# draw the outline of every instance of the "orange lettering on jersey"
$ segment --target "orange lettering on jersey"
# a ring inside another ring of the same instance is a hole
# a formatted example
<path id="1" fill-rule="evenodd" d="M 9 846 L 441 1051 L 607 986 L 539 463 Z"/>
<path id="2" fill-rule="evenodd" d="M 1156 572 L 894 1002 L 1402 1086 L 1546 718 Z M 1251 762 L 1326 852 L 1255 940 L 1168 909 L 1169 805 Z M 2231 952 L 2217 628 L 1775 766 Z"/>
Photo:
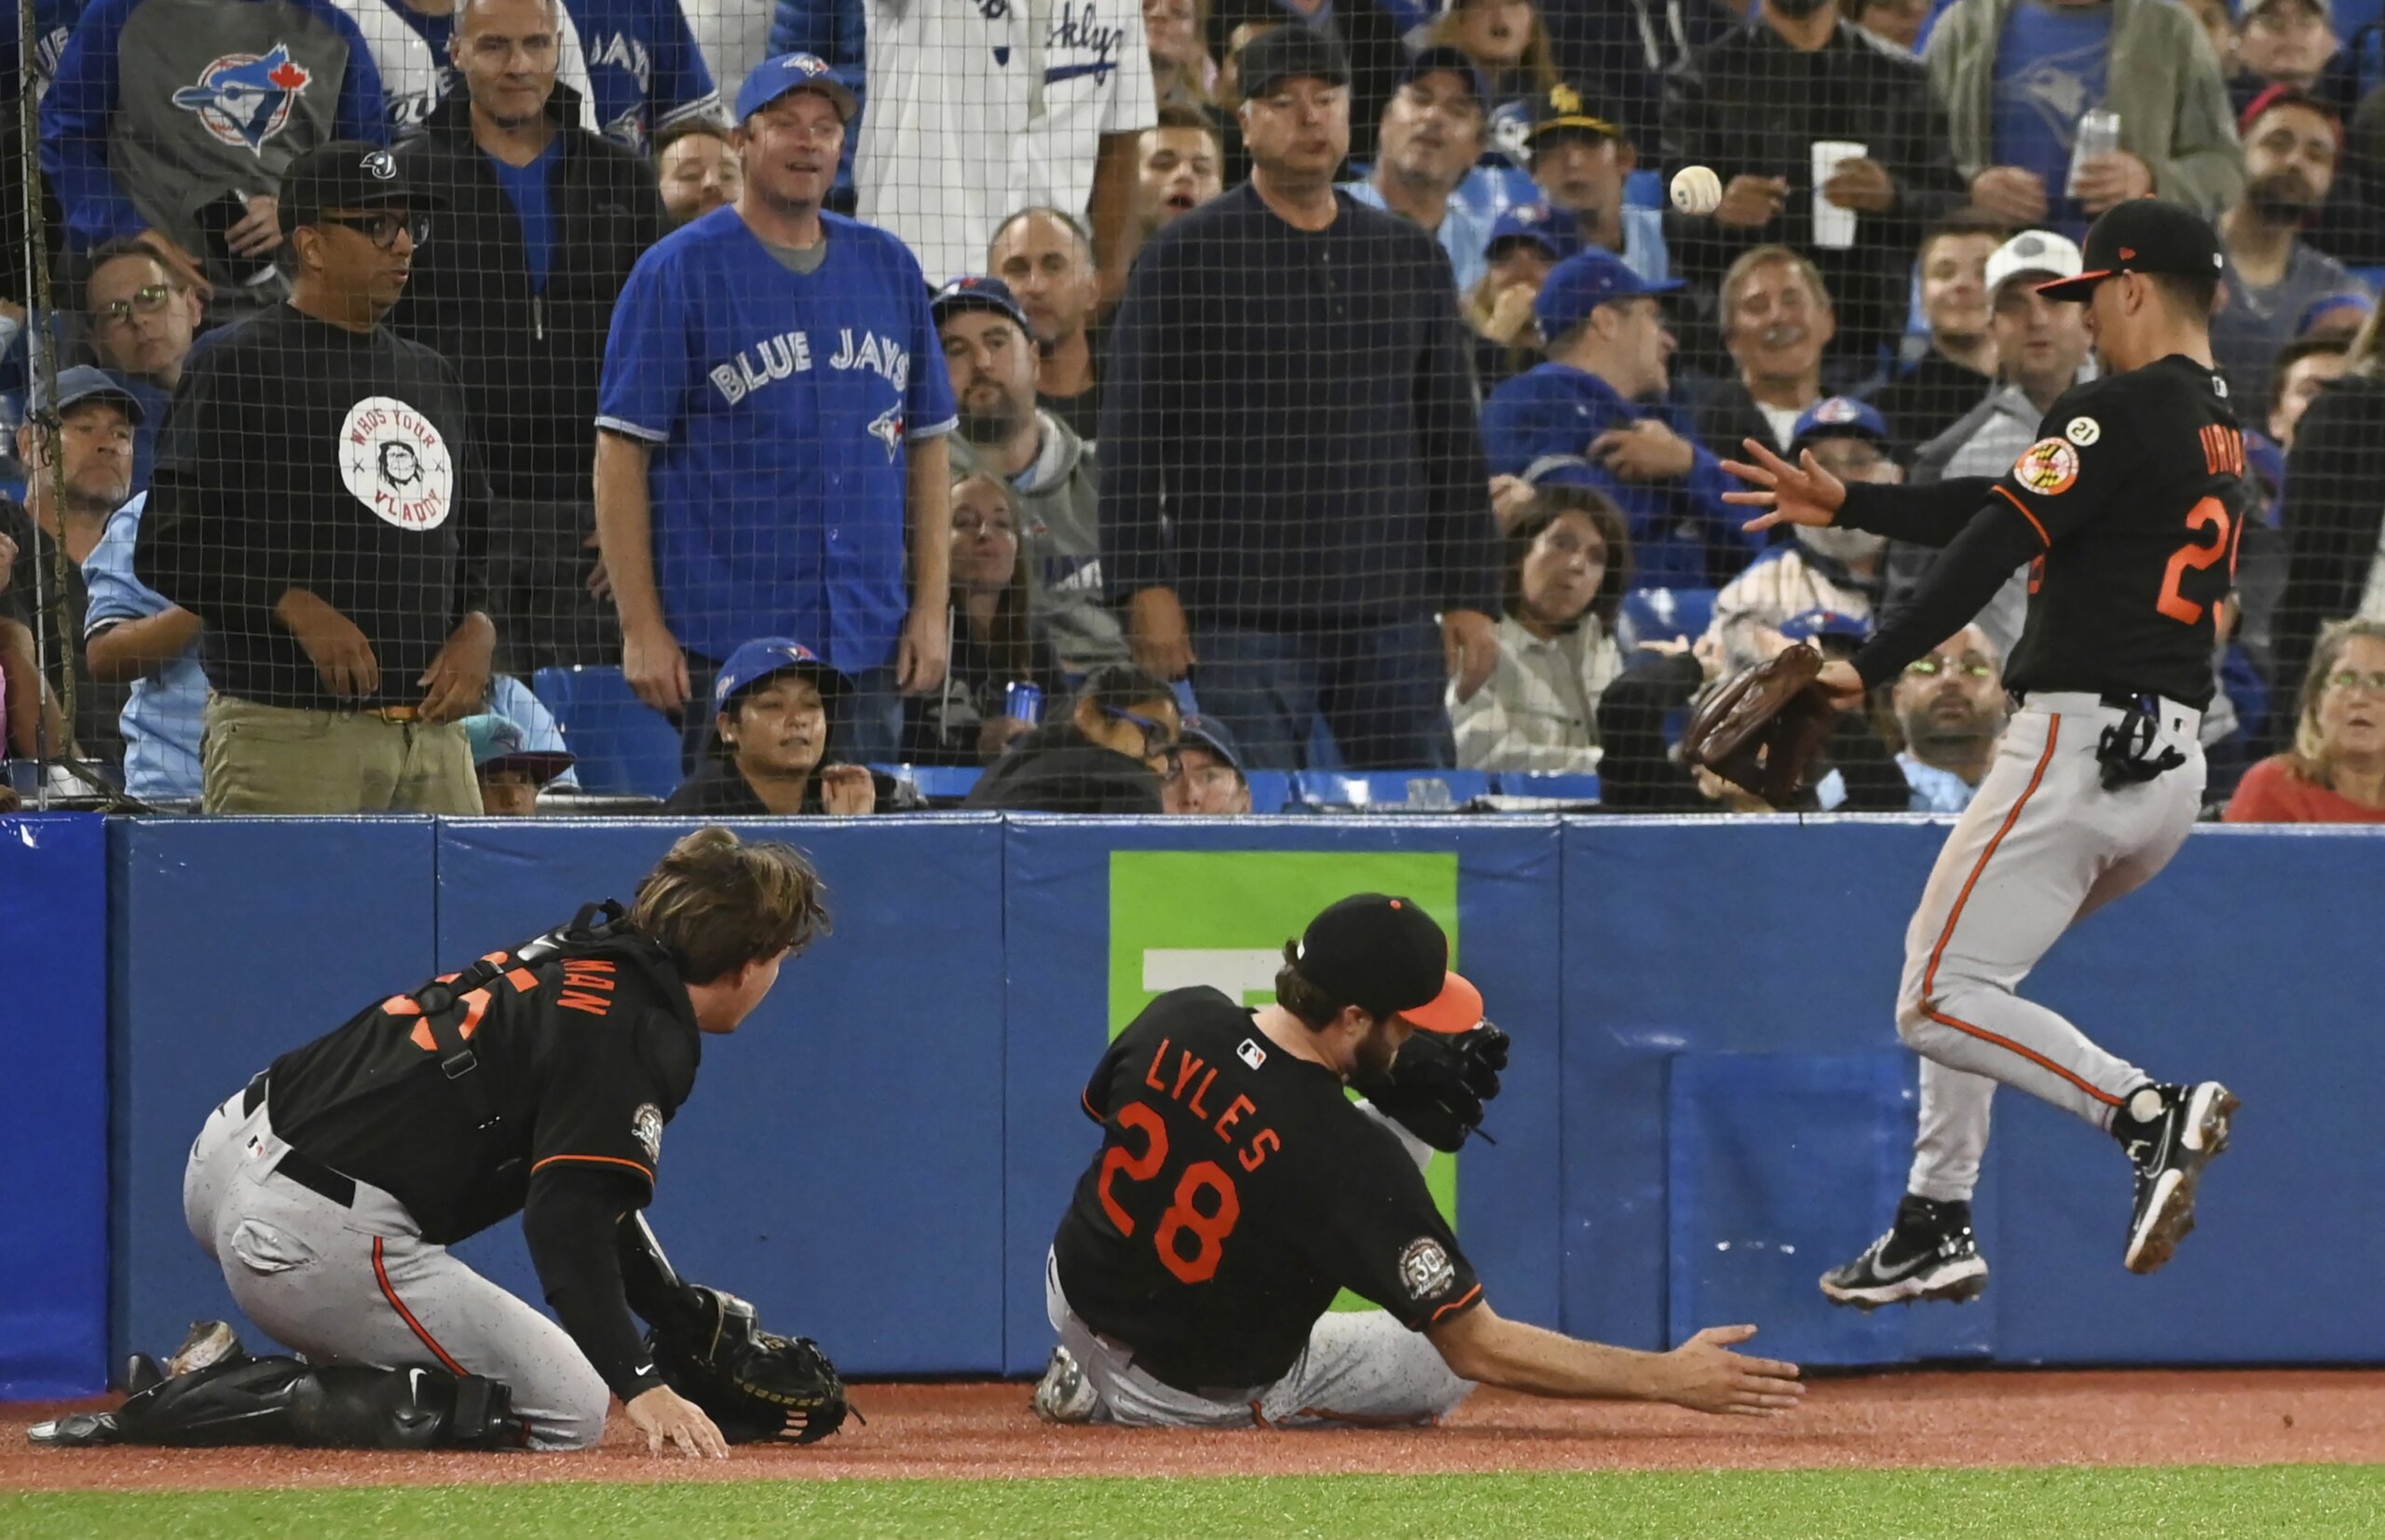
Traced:
<path id="1" fill-rule="evenodd" d="M 1274 1129 L 1268 1128 L 1260 1131 L 1237 1157 L 1240 1165 L 1247 1172 L 1254 1172 L 1263 1164 L 1269 1153 L 1281 1148 L 1281 1139 Z"/>
<path id="2" fill-rule="evenodd" d="M 2242 475 L 2246 469 L 2242 433 L 2238 430 L 2221 424 L 2210 424 L 2198 430 L 2206 457 L 2207 470 L 2212 475 Z"/>
<path id="3" fill-rule="evenodd" d="M 1164 1095 L 1168 1088 L 1160 1076 L 1160 1066 L 1169 1049 L 1169 1040 L 1163 1037 L 1146 1072 L 1145 1083 L 1148 1087 Z"/>
<path id="4" fill-rule="evenodd" d="M 1231 1142 L 1231 1129 L 1247 1113 L 1257 1111 L 1255 1105 L 1247 1097 L 1237 1095 L 1219 1118 L 1215 1125 L 1215 1133 L 1222 1140 Z"/>
<path id="5" fill-rule="evenodd" d="M 566 961 L 564 966 L 564 987 L 567 989 L 597 990 L 610 992 L 616 988 L 612 962 L 603 960 L 591 959 Z"/>
<path id="6" fill-rule="evenodd" d="M 1202 1104 L 1201 1098 L 1217 1078 L 1218 1070 L 1212 1067 L 1187 1100 L 1187 1105 L 1196 1117 L 1206 1119 L 1209 1115 Z"/>
<path id="7" fill-rule="evenodd" d="M 1205 1066 L 1205 1061 L 1185 1052 L 1180 1055 L 1180 1061 L 1175 1087 L 1171 1094 L 1176 1099 L 1182 1100 L 1186 1088 Z"/>
<path id="8" fill-rule="evenodd" d="M 604 995 L 579 992 L 567 988 L 560 995 L 558 1006 L 599 1016 L 608 1015 L 610 1002 Z"/>

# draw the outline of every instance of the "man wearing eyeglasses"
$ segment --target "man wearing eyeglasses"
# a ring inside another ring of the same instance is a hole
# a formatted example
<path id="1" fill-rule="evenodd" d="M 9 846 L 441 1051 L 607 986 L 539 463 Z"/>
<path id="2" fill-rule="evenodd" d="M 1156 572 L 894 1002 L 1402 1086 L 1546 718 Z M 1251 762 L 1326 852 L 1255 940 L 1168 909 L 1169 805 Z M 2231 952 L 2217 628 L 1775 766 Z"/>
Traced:
<path id="1" fill-rule="evenodd" d="M 147 487 L 159 424 L 190 352 L 203 309 L 198 294 L 174 272 L 157 250 L 140 239 L 116 239 L 95 250 L 86 287 L 85 309 L 90 346 L 98 362 L 141 410 L 134 432 L 130 486 L 135 493 Z"/>
<path id="2" fill-rule="evenodd" d="M 403 293 L 439 198 L 411 185 L 390 152 L 348 140 L 301 156 L 281 185 L 278 208 L 292 299 L 225 330 L 190 361 L 175 394 L 135 552 L 136 575 L 158 594 L 202 620 L 202 663 L 214 692 L 205 711 L 201 803 L 207 812 L 481 811 L 464 717 L 483 708 L 496 634 L 482 604 L 486 494 L 458 380 L 446 361 L 381 324 Z"/>
<path id="3" fill-rule="evenodd" d="M 1992 762 L 2008 713 L 1999 656 L 1981 626 L 1972 623 L 1929 653 L 1909 663 L 1891 687 L 1891 708 L 1904 745 L 1895 758 L 1913 792 L 1911 811 L 1959 812 L 1969 806 Z"/>

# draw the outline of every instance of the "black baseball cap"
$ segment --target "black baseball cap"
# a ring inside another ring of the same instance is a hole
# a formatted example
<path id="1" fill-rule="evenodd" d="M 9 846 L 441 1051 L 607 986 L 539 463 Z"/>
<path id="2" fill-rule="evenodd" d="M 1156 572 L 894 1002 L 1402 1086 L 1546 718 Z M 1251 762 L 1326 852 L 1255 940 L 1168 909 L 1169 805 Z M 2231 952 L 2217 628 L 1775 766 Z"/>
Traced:
<path id="1" fill-rule="evenodd" d="M 1363 893 L 1330 905 L 1311 921 L 1295 952 L 1297 972 L 1333 1000 L 1353 1003 L 1379 1017 L 1398 1015 L 1422 1030 L 1451 1035 L 1470 1030 L 1484 1018 L 1482 996 L 1472 983 L 1447 969 L 1450 947 L 1443 929 L 1411 898 Z"/>
<path id="2" fill-rule="evenodd" d="M 1580 92 L 1575 88 L 1560 83 L 1545 94 L 1528 99 L 1526 145 L 1534 144 L 1546 136 L 1569 131 L 1596 138 L 1619 139 L 1624 137 L 1620 126 L 1589 111 Z"/>
<path id="3" fill-rule="evenodd" d="M 1447 72 L 1457 75 L 1479 105 L 1484 95 L 1480 75 L 1469 57 L 1458 48 L 1446 45 L 1436 45 L 1425 48 L 1411 58 L 1400 73 L 1399 81 L 1402 85 L 1411 84 L 1431 74 Z"/>
<path id="4" fill-rule="evenodd" d="M 284 171 L 279 194 L 279 226 L 285 237 L 297 228 L 315 223 L 326 211 L 389 208 L 446 209 L 446 199 L 435 193 L 412 185 L 401 162 L 390 150 L 361 141 L 334 141 L 303 154 Z"/>
<path id="5" fill-rule="evenodd" d="M 2051 300 L 2086 302 L 2101 280 L 2126 273 L 2215 279 L 2222 273 L 2223 260 L 2215 231 L 2204 218 L 2181 205 L 2147 197 L 2119 203 L 2098 218 L 2089 231 L 2083 249 L 2083 269 L 2078 276 L 2038 285 L 2036 292 Z"/>
<path id="6" fill-rule="evenodd" d="M 1314 77 L 1345 87 L 1352 78 L 1347 55 L 1339 41 L 1298 21 L 1287 21 L 1252 39 L 1240 52 L 1237 72 L 1240 94 L 1247 99 L 1258 98 L 1281 79 L 1303 76 Z"/>

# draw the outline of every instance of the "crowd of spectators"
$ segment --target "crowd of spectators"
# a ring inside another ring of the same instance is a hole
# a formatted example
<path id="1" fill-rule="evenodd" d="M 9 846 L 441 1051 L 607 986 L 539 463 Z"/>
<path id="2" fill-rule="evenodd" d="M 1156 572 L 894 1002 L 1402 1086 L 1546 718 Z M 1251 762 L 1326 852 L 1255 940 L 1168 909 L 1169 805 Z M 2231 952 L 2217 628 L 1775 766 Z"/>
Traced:
<path id="1" fill-rule="evenodd" d="M 1679 712 L 1722 675 L 1793 646 L 1848 648 L 1912 594 L 1935 553 L 1849 530 L 1748 535 L 1721 463 L 1750 439 L 1863 482 L 1999 475 L 2096 362 L 2081 307 L 2036 292 L 2078 272 L 2086 224 L 2125 198 L 2160 197 L 2211 219 L 2226 258 L 2213 346 L 2246 432 L 2246 502 L 2205 741 L 2229 819 L 2385 818 L 2385 528 L 2374 490 L 2385 474 L 2385 43 L 2321 0 L 1148 0 L 1041 6 L 790 0 L 91 0 L 36 8 L 36 48 L 9 71 L 40 124 L 7 203 L 0 379 L 20 419 L 0 525 L 0 751 L 75 789 L 210 811 L 537 811 L 588 796 L 541 678 L 614 669 L 682 744 L 675 812 L 881 814 L 921 804 L 895 764 L 979 771 L 973 806 L 1194 814 L 1249 811 L 1254 772 L 1331 770 L 1599 775 L 1607 807 L 1735 811 L 1738 794 L 1676 762 Z M 2031 582 L 2023 569 L 1968 627 L 1842 722 L 1815 808 L 1959 810 L 1993 755 Z M 1697 164 L 1722 180 L 1710 214 L 1667 206 L 1663 178 Z M 24 252 L 46 243 L 56 283 L 36 307 Z"/>

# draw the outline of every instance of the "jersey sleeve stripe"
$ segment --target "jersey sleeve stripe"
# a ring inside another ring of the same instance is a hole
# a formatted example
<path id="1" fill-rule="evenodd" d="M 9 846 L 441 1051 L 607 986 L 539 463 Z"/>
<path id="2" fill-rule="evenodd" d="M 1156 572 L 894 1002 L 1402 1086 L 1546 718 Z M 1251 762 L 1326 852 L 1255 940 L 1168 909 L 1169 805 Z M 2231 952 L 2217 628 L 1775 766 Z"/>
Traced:
<path id="1" fill-rule="evenodd" d="M 655 1182 L 655 1174 L 652 1169 L 639 1163 L 620 1157 L 589 1154 L 556 1154 L 538 1160 L 531 1168 L 533 1174 L 547 1165 L 560 1162 L 577 1162 L 597 1164 L 610 1164 L 629 1168 L 638 1173 L 652 1186 Z"/>
<path id="2" fill-rule="evenodd" d="M 722 105 L 719 92 L 716 89 L 656 116 L 655 128 L 658 132 L 697 116 L 719 116 Z"/>
<path id="3" fill-rule="evenodd" d="M 617 416 L 600 416 L 596 420 L 597 427 L 645 442 L 659 444 L 668 443 L 669 432 L 656 430 Z"/>
<path id="4" fill-rule="evenodd" d="M 2051 538 L 2041 522 L 2010 490 L 2000 484 L 1992 488 L 1997 494 L 2006 498 L 2029 523 L 2036 531 L 2041 541 L 2051 548 Z"/>
<path id="5" fill-rule="evenodd" d="M 1428 1324 L 1437 1324 L 1445 1316 L 1463 1310 L 1476 1302 L 1482 1294 L 1482 1286 L 1478 1282 L 1474 1287 L 1458 1299 L 1440 1307 L 1435 1311 Z"/>
<path id="6" fill-rule="evenodd" d="M 1081 1090 L 1081 1103 L 1087 1116 L 1097 1124 L 1106 1124 L 1106 1119 L 1091 1100 L 1089 1092 Z"/>
<path id="7" fill-rule="evenodd" d="M 957 416 L 940 423 L 907 432 L 906 442 L 916 443 L 944 436 L 957 430 L 958 419 Z"/>

